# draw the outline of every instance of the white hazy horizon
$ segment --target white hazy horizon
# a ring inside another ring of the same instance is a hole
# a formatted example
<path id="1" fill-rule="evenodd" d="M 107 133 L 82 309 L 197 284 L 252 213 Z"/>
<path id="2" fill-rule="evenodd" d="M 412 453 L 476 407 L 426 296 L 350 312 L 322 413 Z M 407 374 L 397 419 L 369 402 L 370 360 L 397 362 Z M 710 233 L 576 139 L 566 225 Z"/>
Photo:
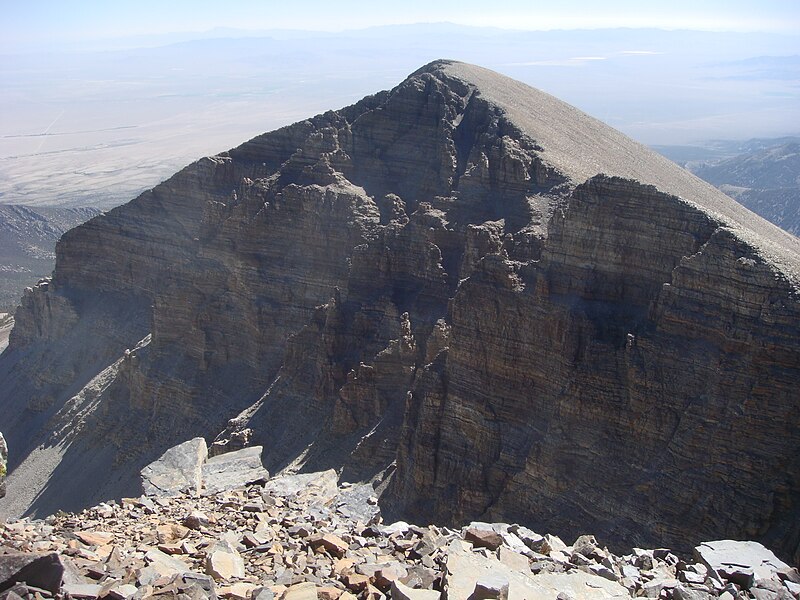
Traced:
<path id="1" fill-rule="evenodd" d="M 242 32 L 222 24 L 202 34 L 157 34 L 70 46 L 54 41 L 17 54 L 3 53 L 9 41 L 0 40 L 0 203 L 110 206 L 131 198 L 195 159 L 229 149 L 254 136 L 331 109 L 339 109 L 371 93 L 390 88 L 430 60 L 449 58 L 486 66 L 551 94 L 648 145 L 694 144 L 709 139 L 739 139 L 796 135 L 800 127 L 800 35 L 788 34 L 618 28 L 611 29 L 532 31 L 463 26 L 451 23 L 425 23 L 414 25 L 376 26 L 337 33 L 301 31 Z"/>
<path id="2" fill-rule="evenodd" d="M 626 28 L 649 28 L 739 32 L 800 33 L 800 10 L 795 0 L 765 0 L 755 3 L 750 0 L 655 0 L 644 3 L 639 0 L 562 0 L 557 3 L 522 0 L 509 0 L 491 5 L 482 0 L 406 0 L 401 5 L 361 0 L 340 0 L 334 3 L 323 0 L 297 0 L 291 3 L 277 3 L 260 0 L 231 0 L 223 4 L 213 0 L 114 0 L 30 0 L 23 3 L 6 3 L 0 25 L 0 37 L 6 44 L 27 41 L 47 43 L 82 39 L 206 31 L 219 27 L 258 30 L 299 30 L 340 33 L 377 26 L 448 22 L 456 25 L 534 31 L 574 29 Z"/>

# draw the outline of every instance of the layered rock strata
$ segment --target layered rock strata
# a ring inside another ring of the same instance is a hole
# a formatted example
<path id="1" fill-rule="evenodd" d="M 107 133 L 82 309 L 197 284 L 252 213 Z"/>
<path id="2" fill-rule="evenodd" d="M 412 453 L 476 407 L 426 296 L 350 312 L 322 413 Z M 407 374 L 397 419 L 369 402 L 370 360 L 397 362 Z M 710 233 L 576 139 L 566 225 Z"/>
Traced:
<path id="1" fill-rule="evenodd" d="M 478 518 L 544 525 L 571 537 L 591 529 L 610 541 L 690 547 L 702 538 L 741 537 L 762 540 L 789 558 L 800 545 L 800 396 L 800 243 L 654 152 L 550 96 L 480 67 L 441 61 L 424 67 L 392 90 L 256 138 L 224 154 L 199 161 L 142 196 L 66 234 L 58 244 L 55 276 L 26 294 L 0 368 L 4 391 L 0 407 L 9 417 L 18 474 L 48 471 L 49 478 L 11 499 L 15 510 L 43 514 L 133 492 L 141 468 L 177 442 L 197 436 L 213 439 L 211 454 L 261 444 L 269 471 L 339 468 L 350 481 L 378 478 L 382 505 L 392 517 L 413 516 L 455 524 Z"/>

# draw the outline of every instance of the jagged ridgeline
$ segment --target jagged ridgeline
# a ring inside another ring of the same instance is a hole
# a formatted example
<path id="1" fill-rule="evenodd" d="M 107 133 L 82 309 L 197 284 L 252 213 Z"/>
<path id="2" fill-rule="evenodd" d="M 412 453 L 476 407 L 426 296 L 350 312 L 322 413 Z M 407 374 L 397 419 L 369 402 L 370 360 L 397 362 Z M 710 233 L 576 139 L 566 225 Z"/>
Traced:
<path id="1" fill-rule="evenodd" d="M 439 60 L 419 70 L 392 90 L 261 136 L 220 155 L 200 160 L 140 197 L 66 234 L 58 245 L 54 277 L 25 295 L 0 366 L 1 408 L 13 467 L 3 510 L 39 515 L 139 493 L 138 470 L 170 447 L 195 435 L 217 440 L 211 452 L 262 444 L 266 468 L 341 469 L 342 480 L 376 480 L 385 513 L 410 520 L 456 524 L 475 519 L 515 522 L 573 537 L 588 531 L 607 541 L 686 548 L 702 539 L 731 537 L 762 540 L 787 558 L 797 553 L 800 534 L 800 242 L 657 154 L 551 96 L 480 67 Z"/>

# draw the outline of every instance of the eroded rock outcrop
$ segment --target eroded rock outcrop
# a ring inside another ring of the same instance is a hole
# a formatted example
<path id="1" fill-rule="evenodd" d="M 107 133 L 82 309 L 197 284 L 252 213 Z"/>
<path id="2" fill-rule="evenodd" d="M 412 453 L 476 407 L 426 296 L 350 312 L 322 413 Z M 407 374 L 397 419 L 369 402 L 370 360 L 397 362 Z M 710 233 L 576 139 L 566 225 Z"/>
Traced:
<path id="1" fill-rule="evenodd" d="M 27 485 L 10 505 L 40 514 L 136 492 L 139 470 L 180 439 L 216 437 L 212 452 L 261 444 L 268 470 L 338 468 L 348 480 L 376 479 L 387 514 L 462 523 L 479 517 L 543 525 L 572 536 L 590 529 L 608 540 L 689 548 L 702 538 L 743 537 L 764 541 L 788 558 L 800 545 L 800 396 L 800 243 L 665 159 L 547 94 L 476 66 L 441 61 L 424 67 L 392 90 L 256 138 L 226 153 L 197 162 L 142 196 L 65 235 L 58 246 L 55 276 L 26 295 L 0 369 L 5 396 L 0 400 L 20 473 L 52 469 L 48 486 Z"/>

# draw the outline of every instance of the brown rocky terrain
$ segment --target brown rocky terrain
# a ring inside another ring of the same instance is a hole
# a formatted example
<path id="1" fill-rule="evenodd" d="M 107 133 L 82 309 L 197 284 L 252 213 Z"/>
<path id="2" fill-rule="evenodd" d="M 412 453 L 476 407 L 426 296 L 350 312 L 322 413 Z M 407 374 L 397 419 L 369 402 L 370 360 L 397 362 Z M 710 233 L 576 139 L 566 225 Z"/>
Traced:
<path id="1" fill-rule="evenodd" d="M 570 545 L 551 533 L 542 535 L 516 524 L 474 522 L 455 530 L 434 525 L 418 526 L 404 522 L 384 523 L 372 485 L 338 484 L 335 471 L 271 477 L 260 466 L 260 448 L 250 448 L 207 459 L 205 442 L 201 438 L 178 445 L 142 471 L 144 485 L 149 494 L 100 504 L 75 514 L 61 512 L 41 520 L 18 520 L 0 526 L 0 600 L 60 598 L 127 600 L 224 598 L 230 600 L 356 600 L 519 599 L 602 600 L 640 597 L 667 600 L 795 600 L 800 594 L 800 574 L 758 543 L 723 540 L 699 544 L 689 556 L 681 557 L 668 549 L 631 549 L 619 557 L 590 535 L 581 535 Z M 228 467 L 222 479 L 214 463 L 224 456 Z M 172 485 L 152 486 L 170 479 Z"/>
<path id="2" fill-rule="evenodd" d="M 589 530 L 613 545 L 669 545 L 684 553 L 705 538 L 759 539 L 785 558 L 797 557 L 800 543 L 800 242 L 672 163 L 557 99 L 480 67 L 441 61 L 424 67 L 393 89 L 254 139 L 228 152 L 198 161 L 150 191 L 66 234 L 58 244 L 55 275 L 25 295 L 7 349 L 0 358 L 1 410 L 11 453 L 9 491 L 0 512 L 41 516 L 138 493 L 138 471 L 176 442 L 199 436 L 212 440 L 210 455 L 259 444 L 270 472 L 340 470 L 343 482 L 374 481 L 386 517 L 458 525 L 477 519 L 514 522 L 573 538 Z"/>

